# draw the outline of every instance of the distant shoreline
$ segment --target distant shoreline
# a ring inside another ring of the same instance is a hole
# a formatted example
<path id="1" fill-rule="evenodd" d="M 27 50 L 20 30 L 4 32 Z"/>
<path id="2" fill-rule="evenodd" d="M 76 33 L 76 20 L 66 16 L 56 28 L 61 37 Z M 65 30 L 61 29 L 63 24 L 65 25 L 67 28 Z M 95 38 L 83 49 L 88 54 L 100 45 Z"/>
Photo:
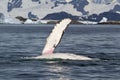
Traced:
<path id="1" fill-rule="evenodd" d="M 88 24 L 86 20 L 85 23 L 81 21 L 82 22 L 78 21 L 73 21 L 69 24 L 78 25 L 120 25 L 120 21 L 115 21 L 101 22 L 96 22 L 96 24 L 92 24 L 92 22 L 89 23 L 88 21 Z M 38 24 L 40 23 L 33 24 L 35 23 L 22 24 L 18 24 L 16 23 L 17 24 L 13 23 L 15 24 L 9 23 L 0 23 L 0 25 L 31 25 L 29 26 L 34 25 L 54 25 L 60 21 L 50 21 L 46 23 L 42 23 Z"/>

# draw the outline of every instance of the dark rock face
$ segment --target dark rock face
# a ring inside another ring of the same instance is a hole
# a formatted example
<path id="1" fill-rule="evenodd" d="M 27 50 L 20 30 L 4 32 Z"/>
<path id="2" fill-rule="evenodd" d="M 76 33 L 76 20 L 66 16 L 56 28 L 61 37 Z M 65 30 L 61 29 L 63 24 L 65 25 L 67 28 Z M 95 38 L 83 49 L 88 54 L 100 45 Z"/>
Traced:
<path id="1" fill-rule="evenodd" d="M 13 10 L 12 9 L 16 8 L 20 8 L 22 4 L 22 0 L 9 0 L 7 7 L 7 11 L 9 12 Z"/>
<path id="2" fill-rule="evenodd" d="M 98 15 L 96 14 L 91 15 L 86 18 L 87 17 L 80 17 L 84 20 L 95 21 L 99 22 L 103 17 L 105 17 L 109 20 L 107 21 L 119 21 L 120 19 L 120 14 L 111 12 L 105 12 Z M 49 14 L 42 19 L 49 20 L 61 20 L 65 18 L 70 18 L 74 20 L 80 20 L 79 17 L 80 16 L 74 16 L 65 12 L 59 12 L 61 13 L 57 13 Z"/>
<path id="3" fill-rule="evenodd" d="M 55 5 L 50 8 L 53 9 L 53 8 L 58 7 L 59 4 L 64 4 L 64 5 L 68 3 L 64 0 L 51 0 L 54 4 Z"/>
<path id="4" fill-rule="evenodd" d="M 100 4 L 109 4 L 114 0 L 92 0 L 93 3 Z"/>
<path id="5" fill-rule="evenodd" d="M 89 16 L 88 19 L 88 20 L 93 21 L 97 21 L 98 22 L 104 17 L 105 17 L 109 20 L 107 21 L 120 21 L 120 14 L 112 12 L 105 12 L 103 13 L 102 13 L 98 15 L 94 14 Z"/>
<path id="6" fill-rule="evenodd" d="M 28 18 L 31 19 L 38 19 L 37 15 L 32 14 L 32 12 L 29 12 L 28 14 Z"/>
<path id="7" fill-rule="evenodd" d="M 27 19 L 20 16 L 17 16 L 16 19 L 21 20 L 19 21 L 25 22 Z"/>
<path id="8" fill-rule="evenodd" d="M 120 11 L 120 5 L 116 5 L 113 10 L 110 11 L 113 12 Z"/>
<path id="9" fill-rule="evenodd" d="M 86 0 L 80 0 L 82 1 L 78 0 L 72 0 L 72 2 L 70 2 L 74 7 L 76 10 L 81 12 L 81 14 L 82 12 L 84 16 L 85 15 L 89 13 L 85 11 L 84 8 L 85 6 L 89 4 L 90 3 Z"/>
<path id="10" fill-rule="evenodd" d="M 61 20 L 65 18 L 70 18 L 74 20 L 78 20 L 80 18 L 78 16 L 74 16 L 65 12 L 59 12 L 61 13 L 57 13 L 49 14 L 42 19 L 47 20 Z"/>
<path id="11" fill-rule="evenodd" d="M 113 21 L 119 21 L 120 19 L 120 14 L 111 12 L 105 12 L 101 14 L 100 13 L 99 17 L 104 17 L 108 18 L 109 22 L 110 20 Z"/>
<path id="12" fill-rule="evenodd" d="M 40 0 L 31 0 L 34 2 L 38 2 Z"/>
<path id="13" fill-rule="evenodd" d="M 41 1 L 39 0 L 32 0 L 32 2 L 39 2 L 37 3 L 41 4 Z"/>

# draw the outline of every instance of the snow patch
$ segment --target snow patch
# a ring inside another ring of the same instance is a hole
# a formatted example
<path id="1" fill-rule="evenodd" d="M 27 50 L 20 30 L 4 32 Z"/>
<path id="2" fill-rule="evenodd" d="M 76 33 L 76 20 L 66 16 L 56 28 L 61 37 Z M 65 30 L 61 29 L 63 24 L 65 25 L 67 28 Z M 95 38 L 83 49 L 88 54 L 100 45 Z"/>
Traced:
<path id="1" fill-rule="evenodd" d="M 105 17 L 104 16 L 100 22 L 101 24 L 103 22 L 107 22 L 109 20 Z"/>
<path id="2" fill-rule="evenodd" d="M 68 1 L 68 3 L 72 1 L 73 0 L 66 0 L 67 3 Z"/>
<path id="3" fill-rule="evenodd" d="M 116 11 L 116 13 L 120 14 L 120 11 Z"/>

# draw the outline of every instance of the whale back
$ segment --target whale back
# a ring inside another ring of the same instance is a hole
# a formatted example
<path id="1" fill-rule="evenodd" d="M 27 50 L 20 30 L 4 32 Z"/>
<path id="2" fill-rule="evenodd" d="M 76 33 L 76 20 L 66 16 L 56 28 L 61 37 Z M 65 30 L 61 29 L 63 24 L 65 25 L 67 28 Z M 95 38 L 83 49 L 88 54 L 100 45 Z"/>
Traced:
<path id="1" fill-rule="evenodd" d="M 48 37 L 46 41 L 45 47 L 44 48 L 42 52 L 42 54 L 52 54 L 57 46 L 60 42 L 64 33 L 65 29 L 67 28 L 71 21 L 72 20 L 68 18 L 67 19 L 63 19 L 63 20 L 59 22 L 61 23 L 57 23 Z"/>

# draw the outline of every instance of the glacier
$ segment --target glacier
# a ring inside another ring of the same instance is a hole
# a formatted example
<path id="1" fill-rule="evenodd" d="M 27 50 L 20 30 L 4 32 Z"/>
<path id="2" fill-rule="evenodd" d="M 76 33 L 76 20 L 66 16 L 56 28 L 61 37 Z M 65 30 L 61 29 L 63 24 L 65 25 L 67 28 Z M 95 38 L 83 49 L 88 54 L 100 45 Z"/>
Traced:
<path id="1" fill-rule="evenodd" d="M 2 14 L 7 18 L 8 15 L 10 19 L 11 18 L 12 19 L 8 21 L 10 21 L 14 20 L 18 23 L 22 23 L 18 21 L 16 21 L 16 17 L 20 16 L 27 19 L 46 20 L 60 20 L 67 17 L 68 18 L 74 19 L 77 20 L 81 20 L 82 17 L 82 20 L 99 21 L 104 17 L 105 17 L 109 20 L 113 21 L 115 20 L 119 21 L 120 19 L 120 0 L 28 0 L 30 1 L 24 0 L 0 0 L 0 14 Z M 5 18 L 4 20 L 1 16 L 0 18 L 0 22 L 5 22 Z M 110 16 L 114 16 L 113 18 Z"/>

